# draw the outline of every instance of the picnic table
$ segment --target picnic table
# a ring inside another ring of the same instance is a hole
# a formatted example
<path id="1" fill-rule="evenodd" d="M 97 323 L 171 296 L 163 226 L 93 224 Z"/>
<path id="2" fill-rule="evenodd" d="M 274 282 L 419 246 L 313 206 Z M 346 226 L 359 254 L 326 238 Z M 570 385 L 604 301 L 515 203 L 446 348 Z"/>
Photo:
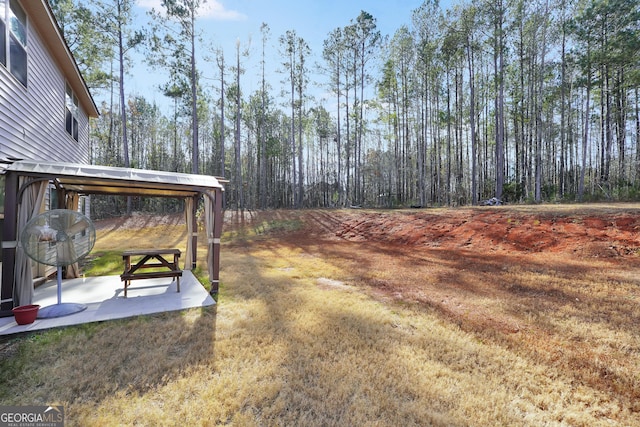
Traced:
<path id="1" fill-rule="evenodd" d="M 177 292 L 180 292 L 180 278 L 182 275 L 182 271 L 179 267 L 179 258 L 181 254 L 181 250 L 172 248 L 166 249 L 144 249 L 124 251 L 122 255 L 124 263 L 124 271 L 121 275 L 121 281 L 124 281 L 124 297 L 127 298 L 127 290 L 132 280 L 172 277 L 172 282 L 177 279 Z M 131 260 L 136 257 L 142 257 L 133 265 Z M 147 271 L 152 268 L 157 270 L 153 271 Z M 173 258 L 171 262 L 171 255 Z"/>

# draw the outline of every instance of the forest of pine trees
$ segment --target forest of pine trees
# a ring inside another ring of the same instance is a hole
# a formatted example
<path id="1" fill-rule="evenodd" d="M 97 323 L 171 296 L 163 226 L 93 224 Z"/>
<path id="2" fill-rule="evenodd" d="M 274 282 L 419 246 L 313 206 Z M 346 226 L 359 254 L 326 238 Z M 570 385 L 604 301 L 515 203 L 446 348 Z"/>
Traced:
<path id="1" fill-rule="evenodd" d="M 49 0 L 54 13 L 94 95 L 100 93 L 102 115 L 91 124 L 91 160 L 96 164 L 214 175 L 226 178 L 226 206 L 232 208 L 459 206 L 477 204 L 494 197 L 509 204 L 640 199 L 640 0 L 488 0 L 461 2 L 444 11 L 435 0 L 427 0 L 411 13 L 412 19 L 390 35 L 381 34 L 372 15 L 364 11 L 327 34 L 321 51 L 313 51 L 294 28 L 282 35 L 272 35 L 267 21 L 260 29 L 261 39 L 250 55 L 260 56 L 259 89 L 252 94 L 242 91 L 248 52 L 240 40 L 233 52 L 213 51 L 205 64 L 194 59 L 205 44 L 197 32 L 199 0 L 164 0 L 165 11 L 156 15 L 153 28 L 134 28 L 131 13 L 133 0 Z M 127 94 L 128 57 L 133 50 L 144 53 L 149 66 L 164 70 L 169 78 L 157 91 L 171 100 L 171 111 L 164 112 L 143 96 Z M 216 89 L 204 89 L 198 67 L 217 70 Z M 134 200 L 134 210 L 167 210 L 166 202 Z M 273 57 L 275 44 L 281 72 L 276 82 L 264 72 Z M 320 87 L 333 98 L 319 101 L 311 95 Z"/>

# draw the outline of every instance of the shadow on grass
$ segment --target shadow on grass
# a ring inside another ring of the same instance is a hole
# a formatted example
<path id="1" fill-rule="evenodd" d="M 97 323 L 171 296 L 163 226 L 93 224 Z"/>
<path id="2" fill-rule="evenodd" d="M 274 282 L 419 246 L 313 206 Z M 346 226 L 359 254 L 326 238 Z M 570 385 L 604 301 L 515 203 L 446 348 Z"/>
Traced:
<path id="1" fill-rule="evenodd" d="M 118 393 L 144 393 L 178 378 L 189 367 L 212 362 L 215 339 L 217 306 L 188 310 L 184 312 L 169 312 L 127 319 L 74 326 L 25 335 L 13 338 L 19 347 L 13 357 L 0 361 L 0 370 L 2 377 L 0 392 L 0 405 L 21 405 L 63 403 L 71 406 L 68 416 L 73 418 L 73 404 L 92 402 L 96 405 Z"/>
<path id="2" fill-rule="evenodd" d="M 99 407 L 101 402 L 119 395 L 141 395 L 178 379 L 187 371 L 205 365 L 215 366 L 214 350 L 216 336 L 217 304 L 207 307 L 145 315 L 125 319 L 91 323 L 5 337 L 0 345 L 0 405 L 64 404 L 67 408 L 66 414 L 72 425 L 91 425 L 91 420 L 75 412 L 76 408 L 87 405 Z M 97 251 L 86 261 L 85 270 L 89 275 L 118 275 L 122 268 L 121 251 Z"/>
<path id="3" fill-rule="evenodd" d="M 254 307 L 254 311 L 245 313 L 236 333 L 241 334 L 244 341 L 259 343 L 255 360 L 245 360 L 247 371 L 237 372 L 240 378 L 251 374 L 250 366 L 255 363 L 265 364 L 250 390 L 245 390 L 243 411 L 269 424 L 298 425 L 361 425 L 374 423 L 405 425 L 465 425 L 458 407 L 462 403 L 429 375 L 417 376 L 411 374 L 416 365 L 407 362 L 405 351 L 413 345 L 411 331 L 399 330 L 386 309 L 376 306 L 376 312 L 367 311 L 376 304 L 362 300 L 354 294 L 348 295 L 333 291 L 322 291 L 301 283 L 298 278 L 290 278 L 281 269 L 275 276 L 262 264 L 265 260 L 252 254 L 236 249 L 233 262 L 243 266 L 242 274 L 226 290 L 221 305 L 225 306 L 224 298 Z M 414 356 L 429 366 L 433 364 L 441 366 L 449 362 L 449 354 L 456 352 L 463 358 L 476 351 L 462 348 L 455 349 L 443 338 L 437 338 L 430 343 L 434 351 Z M 270 360 L 277 357 L 278 363 L 275 372 L 270 368 Z M 277 386 L 277 393 L 268 391 Z"/>

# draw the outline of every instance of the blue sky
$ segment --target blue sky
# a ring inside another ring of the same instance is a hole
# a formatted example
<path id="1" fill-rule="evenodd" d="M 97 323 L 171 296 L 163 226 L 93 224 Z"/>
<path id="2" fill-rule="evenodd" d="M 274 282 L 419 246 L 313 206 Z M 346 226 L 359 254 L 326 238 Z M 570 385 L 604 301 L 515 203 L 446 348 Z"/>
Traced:
<path id="1" fill-rule="evenodd" d="M 241 80 L 241 86 L 245 97 L 258 88 L 260 68 L 261 38 L 260 28 L 263 22 L 269 25 L 271 34 L 268 49 L 267 66 L 270 70 L 272 92 L 279 91 L 282 76 L 275 71 L 283 60 L 278 56 L 279 48 L 278 38 L 288 30 L 293 30 L 309 44 L 314 63 L 321 61 L 322 43 L 333 29 L 346 26 L 364 10 L 375 16 L 380 34 L 391 36 L 402 24 L 411 25 L 411 13 L 422 4 L 422 0 L 208 0 L 201 6 L 197 26 L 204 38 L 211 46 L 224 50 L 226 64 L 235 61 L 235 46 L 238 39 L 243 49 L 250 44 L 250 57 L 242 59 L 246 71 Z M 128 93 L 140 94 L 157 103 L 164 109 L 168 102 L 156 89 L 163 79 L 161 72 L 151 70 L 136 57 L 136 64 L 125 88 Z M 161 11 L 161 0 L 136 0 L 137 25 L 144 25 L 148 20 L 147 11 L 154 7 Z M 203 84 L 218 85 L 210 79 L 218 77 L 213 64 L 207 64 L 203 57 L 198 59 L 198 66 L 204 78 Z"/>

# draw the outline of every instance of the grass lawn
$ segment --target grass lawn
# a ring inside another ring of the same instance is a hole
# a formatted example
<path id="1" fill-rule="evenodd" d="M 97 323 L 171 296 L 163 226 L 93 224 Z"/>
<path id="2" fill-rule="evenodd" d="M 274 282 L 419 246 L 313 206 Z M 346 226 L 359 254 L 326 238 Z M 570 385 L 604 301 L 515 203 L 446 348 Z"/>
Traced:
<path id="1" fill-rule="evenodd" d="M 520 264 L 509 263 L 508 253 L 495 255 L 491 271 L 500 289 L 528 291 L 510 300 L 484 290 L 462 271 L 471 266 L 474 254 L 465 249 L 466 262 L 456 262 L 441 248 L 397 246 L 336 237 L 332 230 L 351 213 L 333 216 L 331 211 L 274 212 L 232 216 L 225 224 L 221 263 L 221 288 L 217 306 L 79 326 L 13 337 L 0 342 L 0 405 L 64 404 L 68 426 L 115 426 L 119 425 L 178 426 L 214 425 L 423 426 L 538 426 L 543 425 L 612 426 L 640 425 L 640 363 L 638 261 L 616 270 L 615 280 L 596 273 L 618 268 L 607 259 L 572 260 L 593 265 L 592 275 L 566 275 L 560 263 L 551 265 L 533 255 Z M 181 246 L 186 232 L 181 225 L 148 226 L 132 237 L 131 230 L 101 230 L 94 251 L 93 274 L 120 274 L 119 252 L 132 239 L 147 246 Z M 435 283 L 433 288 L 402 290 L 393 286 L 408 282 Z M 534 295 L 545 307 L 524 304 Z M 617 312 L 612 299 L 629 304 Z M 576 308 L 575 294 L 585 302 Z M 586 359 L 579 358 L 586 348 L 591 352 Z M 607 295 L 592 291 L 597 288 L 607 289 Z"/>

